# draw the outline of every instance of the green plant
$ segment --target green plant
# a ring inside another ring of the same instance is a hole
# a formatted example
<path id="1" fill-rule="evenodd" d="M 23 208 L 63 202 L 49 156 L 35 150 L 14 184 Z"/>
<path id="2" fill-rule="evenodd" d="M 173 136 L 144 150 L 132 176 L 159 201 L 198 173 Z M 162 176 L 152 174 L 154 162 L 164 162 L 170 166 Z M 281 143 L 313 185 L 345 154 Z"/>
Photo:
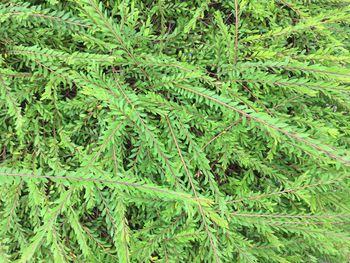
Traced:
<path id="1" fill-rule="evenodd" d="M 0 183 L 3 189 L 0 193 L 0 257 L 3 262 L 199 262 L 344 262 L 349 261 L 350 233 L 349 225 L 350 107 L 350 43 L 349 38 L 350 9 L 348 0 L 173 1 L 123 0 L 20 1 L 12 0 L 0 4 L 0 97 Z"/>

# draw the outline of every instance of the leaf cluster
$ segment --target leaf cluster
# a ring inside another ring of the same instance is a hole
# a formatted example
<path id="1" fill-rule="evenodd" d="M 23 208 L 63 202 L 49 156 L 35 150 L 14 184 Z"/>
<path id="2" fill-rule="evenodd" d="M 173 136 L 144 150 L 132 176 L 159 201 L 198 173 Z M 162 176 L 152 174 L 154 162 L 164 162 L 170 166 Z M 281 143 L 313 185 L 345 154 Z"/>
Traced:
<path id="1" fill-rule="evenodd" d="M 0 259 L 4 262 L 305 262 L 346 262 L 350 260 L 350 184 L 350 0 L 237 0 L 233 1 L 103 0 L 60 1 L 56 0 L 11 0 L 0 3 L 0 186 Z"/>

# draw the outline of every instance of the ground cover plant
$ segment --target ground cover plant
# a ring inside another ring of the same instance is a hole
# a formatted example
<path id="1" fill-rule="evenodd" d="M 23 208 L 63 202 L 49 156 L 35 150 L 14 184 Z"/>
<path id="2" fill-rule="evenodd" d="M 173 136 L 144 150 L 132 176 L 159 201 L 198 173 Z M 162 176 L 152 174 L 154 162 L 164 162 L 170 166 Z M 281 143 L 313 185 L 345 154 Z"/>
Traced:
<path id="1" fill-rule="evenodd" d="M 349 193 L 350 159 L 350 69 L 350 0 L 230 0 L 225 1 L 135 0 L 46 0 L 19 1 L 11 0 L 0 3 L 0 262 L 348 262 L 350 258 L 350 197 Z"/>

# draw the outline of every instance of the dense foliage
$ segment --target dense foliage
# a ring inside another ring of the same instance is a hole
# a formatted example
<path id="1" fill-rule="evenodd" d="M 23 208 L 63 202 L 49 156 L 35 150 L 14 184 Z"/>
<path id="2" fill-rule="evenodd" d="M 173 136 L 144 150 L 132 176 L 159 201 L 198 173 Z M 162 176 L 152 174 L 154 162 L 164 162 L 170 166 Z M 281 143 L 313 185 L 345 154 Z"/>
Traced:
<path id="1" fill-rule="evenodd" d="M 348 262 L 350 258 L 350 187 L 349 182 L 350 150 L 350 0 L 226 0 L 219 1 L 141 0 L 48 0 L 10 1 L 0 3 L 0 185 L 0 262 L 164 262 Z"/>

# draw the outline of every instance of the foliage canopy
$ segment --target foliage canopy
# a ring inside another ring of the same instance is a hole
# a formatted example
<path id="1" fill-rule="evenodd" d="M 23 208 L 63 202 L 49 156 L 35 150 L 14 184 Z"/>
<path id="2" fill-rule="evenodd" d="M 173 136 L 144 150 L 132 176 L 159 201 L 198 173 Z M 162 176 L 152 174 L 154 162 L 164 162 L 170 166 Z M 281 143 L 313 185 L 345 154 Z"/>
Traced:
<path id="1" fill-rule="evenodd" d="M 350 134 L 350 0 L 242 0 L 238 1 L 96 0 L 37 0 L 23 1 L 11 0 L 0 3 L 0 185 L 0 260 L 6 262 L 348 262 L 350 253 L 350 197 L 349 192 Z"/>

